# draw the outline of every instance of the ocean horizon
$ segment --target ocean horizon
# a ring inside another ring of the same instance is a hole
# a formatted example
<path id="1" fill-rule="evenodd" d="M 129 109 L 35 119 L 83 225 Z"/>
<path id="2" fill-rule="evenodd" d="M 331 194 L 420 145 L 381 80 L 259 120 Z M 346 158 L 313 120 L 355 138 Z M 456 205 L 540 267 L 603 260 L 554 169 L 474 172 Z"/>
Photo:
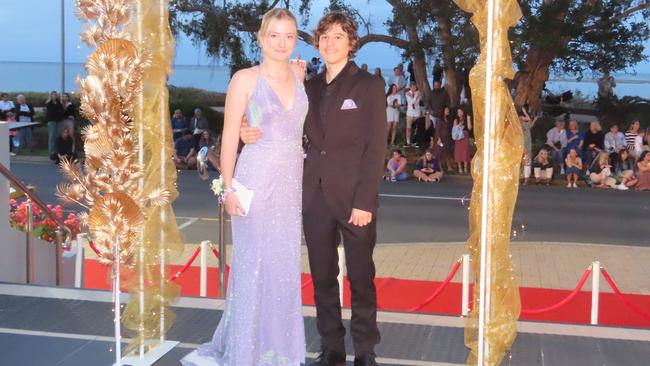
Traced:
<path id="1" fill-rule="evenodd" d="M 0 80 L 0 92 L 45 92 L 59 89 L 61 84 L 60 63 L 54 62 L 24 62 L 0 61 L 0 70 L 3 76 Z M 178 87 L 191 87 L 216 92 L 226 92 L 230 78 L 230 71 L 228 66 L 222 65 L 174 65 L 169 84 Z M 634 74 L 614 73 L 617 84 L 615 94 L 620 97 L 625 96 L 638 96 L 650 100 L 650 74 L 642 73 Z M 586 98 L 592 98 L 596 96 L 598 87 L 595 78 L 584 78 L 578 81 L 575 77 L 563 76 L 553 76 L 547 83 L 547 88 L 554 93 L 560 93 L 568 90 L 579 93 Z M 79 76 L 83 78 L 86 74 L 83 63 L 66 63 L 65 70 L 66 74 L 65 83 L 67 92 L 75 92 L 78 88 L 76 81 Z M 392 74 L 392 69 L 382 69 L 384 76 Z"/>

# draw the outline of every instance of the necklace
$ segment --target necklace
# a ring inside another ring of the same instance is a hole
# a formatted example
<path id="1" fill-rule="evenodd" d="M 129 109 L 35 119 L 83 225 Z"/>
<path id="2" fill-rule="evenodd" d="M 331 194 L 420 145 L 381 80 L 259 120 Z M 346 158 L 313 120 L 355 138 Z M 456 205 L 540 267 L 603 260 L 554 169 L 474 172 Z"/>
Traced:
<path id="1" fill-rule="evenodd" d="M 278 78 L 274 77 L 267 72 L 262 66 L 261 69 L 263 73 L 266 77 L 272 81 L 280 83 L 288 82 L 290 74 L 291 71 L 289 70 L 286 74 L 284 78 Z"/>

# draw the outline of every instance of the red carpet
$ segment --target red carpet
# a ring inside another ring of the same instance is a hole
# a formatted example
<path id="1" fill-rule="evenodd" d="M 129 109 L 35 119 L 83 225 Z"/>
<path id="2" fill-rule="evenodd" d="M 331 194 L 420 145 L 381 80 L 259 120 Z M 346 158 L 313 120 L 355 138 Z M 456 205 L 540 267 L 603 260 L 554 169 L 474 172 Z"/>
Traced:
<path id="1" fill-rule="evenodd" d="M 439 287 L 440 282 L 405 280 L 390 278 L 377 278 L 378 306 L 381 310 L 394 311 L 404 311 L 420 304 Z M 590 320 L 591 292 L 582 291 L 572 300 L 560 308 L 546 313 L 533 315 L 523 315 L 520 319 L 553 322 L 588 324 Z M 599 323 L 603 325 L 650 328 L 650 321 L 636 314 L 627 307 L 613 293 L 601 293 Z M 417 312 L 450 315 L 460 315 L 462 284 L 452 282 L 429 304 Z M 572 291 L 524 287 L 520 289 L 523 309 L 536 309 L 556 304 Z M 100 264 L 95 260 L 86 259 L 85 264 L 85 288 L 108 289 L 109 287 L 107 267 Z M 189 268 L 175 282 L 182 286 L 182 296 L 199 296 L 199 267 L 194 266 Z M 650 313 L 650 295 L 626 295 L 629 300 L 646 313 Z M 207 296 L 217 297 L 217 268 L 208 268 L 208 283 Z M 303 290 L 303 304 L 313 305 L 313 288 L 310 282 Z M 350 291 L 346 280 L 345 290 L 345 306 L 349 307 Z M 303 285 L 310 278 L 308 274 L 302 274 Z M 172 274 L 183 266 L 171 266 Z"/>

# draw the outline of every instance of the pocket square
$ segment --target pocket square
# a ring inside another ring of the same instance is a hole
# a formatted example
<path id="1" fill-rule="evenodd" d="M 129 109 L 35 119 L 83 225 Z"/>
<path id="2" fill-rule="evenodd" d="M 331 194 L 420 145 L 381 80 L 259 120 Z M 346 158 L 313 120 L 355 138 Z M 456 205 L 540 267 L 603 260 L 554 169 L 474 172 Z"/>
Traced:
<path id="1" fill-rule="evenodd" d="M 348 110 L 357 109 L 357 106 L 355 102 L 351 99 L 345 99 L 340 109 L 343 110 Z"/>

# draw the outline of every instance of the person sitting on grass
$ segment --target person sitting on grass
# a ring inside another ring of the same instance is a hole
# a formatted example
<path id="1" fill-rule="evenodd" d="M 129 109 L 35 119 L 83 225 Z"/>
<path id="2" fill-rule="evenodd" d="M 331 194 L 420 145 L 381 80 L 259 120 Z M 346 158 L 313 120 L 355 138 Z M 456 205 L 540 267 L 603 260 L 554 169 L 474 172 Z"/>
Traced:
<path id="1" fill-rule="evenodd" d="M 187 130 L 183 132 L 182 137 L 175 141 L 174 160 L 177 169 L 193 169 L 196 165 L 196 154 L 195 143 L 193 139 L 193 135 L 191 131 Z"/>
<path id="2" fill-rule="evenodd" d="M 533 166 L 534 176 L 536 180 L 536 184 L 541 184 L 550 185 L 553 177 L 553 165 L 550 158 L 548 150 L 543 148 L 542 147 L 533 161 Z"/>
<path id="3" fill-rule="evenodd" d="M 614 165 L 615 179 L 628 188 L 633 187 L 637 184 L 638 180 L 636 174 L 637 167 L 633 158 L 629 154 L 626 148 L 623 148 L 618 151 Z"/>
<path id="4" fill-rule="evenodd" d="M 392 156 L 388 163 L 386 167 L 388 171 L 386 177 L 386 178 L 392 182 L 408 180 L 409 176 L 407 172 L 406 173 L 407 159 L 403 155 L 401 151 L 397 149 L 392 151 Z"/>
<path id="5" fill-rule="evenodd" d="M 568 182 L 567 187 L 572 188 L 577 188 L 577 181 L 583 166 L 582 161 L 575 148 L 569 149 L 569 153 L 565 159 L 566 171 L 566 177 Z"/>
<path id="6" fill-rule="evenodd" d="M 638 190 L 650 190 L 650 151 L 643 151 L 640 156 L 638 160 L 637 167 L 637 175 L 638 181 L 635 187 L 637 191 Z"/>
<path id="7" fill-rule="evenodd" d="M 72 160 L 77 159 L 77 155 L 74 150 L 74 140 L 70 132 L 69 127 L 64 127 L 61 131 L 59 137 L 55 141 L 55 151 L 50 157 L 57 166 L 63 159 Z"/>
<path id="8" fill-rule="evenodd" d="M 616 181 L 613 176 L 612 171 L 612 167 L 609 162 L 609 157 L 606 152 L 602 152 L 594 159 L 589 168 L 590 172 L 589 178 L 596 188 L 613 188 L 617 187 Z M 628 189 L 623 185 L 618 187 L 620 189 Z"/>
<path id="9" fill-rule="evenodd" d="M 413 174 L 419 181 L 430 182 L 439 182 L 443 175 L 441 169 L 439 160 L 435 156 L 432 149 L 427 149 L 420 159 L 417 162 Z"/>

